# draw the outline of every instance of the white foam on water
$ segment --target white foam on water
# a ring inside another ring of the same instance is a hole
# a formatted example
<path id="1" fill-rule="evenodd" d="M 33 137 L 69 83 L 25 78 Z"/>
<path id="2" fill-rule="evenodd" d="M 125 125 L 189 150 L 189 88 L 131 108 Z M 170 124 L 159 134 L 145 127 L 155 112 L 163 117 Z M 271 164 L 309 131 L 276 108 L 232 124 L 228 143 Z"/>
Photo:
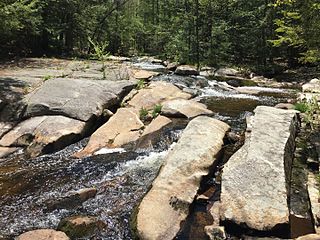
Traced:
<path id="1" fill-rule="evenodd" d="M 219 82 L 215 80 L 210 80 L 209 82 L 208 80 L 209 87 L 204 87 L 206 88 L 201 89 L 202 93 L 200 97 L 210 97 L 229 98 L 248 99 L 259 100 L 259 97 L 255 96 L 249 94 L 239 93 L 235 90 L 235 88 L 223 82 Z"/>
<path id="2" fill-rule="evenodd" d="M 238 93 L 234 91 L 229 91 L 219 90 L 212 88 L 204 88 L 200 97 L 211 97 L 228 98 L 233 98 L 244 99 L 248 99 L 259 100 L 259 97 L 247 94 L 244 94 Z"/>
<path id="3" fill-rule="evenodd" d="M 127 151 L 123 148 L 103 148 L 99 150 L 94 153 L 94 155 L 110 154 L 111 153 L 123 153 Z"/>
<path id="4" fill-rule="evenodd" d="M 259 91 L 264 92 L 271 92 L 280 93 L 284 93 L 289 92 L 285 89 L 275 88 L 263 87 L 253 86 L 249 87 L 251 86 L 247 86 L 243 87 L 238 87 L 238 89 L 251 90 Z"/>

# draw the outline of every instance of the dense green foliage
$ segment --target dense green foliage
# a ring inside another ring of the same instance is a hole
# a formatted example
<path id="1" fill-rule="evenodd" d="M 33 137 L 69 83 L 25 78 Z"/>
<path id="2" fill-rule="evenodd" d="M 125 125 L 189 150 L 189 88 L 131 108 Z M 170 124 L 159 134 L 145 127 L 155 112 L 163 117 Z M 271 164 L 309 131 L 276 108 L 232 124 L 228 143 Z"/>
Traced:
<path id="1" fill-rule="evenodd" d="M 0 25 L 1 35 L 0 42 L 2 55 L 73 54 L 86 54 L 93 50 L 88 38 L 101 45 L 107 44 L 107 51 L 112 54 L 127 55 L 150 54 L 184 63 L 201 63 L 210 65 L 225 64 L 248 64 L 265 67 L 279 60 L 286 61 L 292 65 L 304 63 L 317 63 L 320 58 L 320 5 L 319 0 L 147 0 L 14 0 L 2 0 L 0 4 Z"/>

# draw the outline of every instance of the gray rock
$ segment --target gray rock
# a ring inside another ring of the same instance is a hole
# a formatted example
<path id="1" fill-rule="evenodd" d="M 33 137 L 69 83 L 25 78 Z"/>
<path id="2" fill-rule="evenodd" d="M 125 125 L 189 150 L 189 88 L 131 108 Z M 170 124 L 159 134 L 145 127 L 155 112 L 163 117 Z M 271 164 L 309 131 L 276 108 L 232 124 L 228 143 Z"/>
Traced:
<path id="1" fill-rule="evenodd" d="M 109 81 L 95 80 L 97 81 L 62 78 L 60 79 L 49 79 L 37 90 L 27 95 L 24 100 L 27 106 L 23 117 L 29 117 L 47 115 L 61 115 L 76 119 L 83 121 L 87 121 L 94 116 L 100 116 L 105 108 L 111 107 L 120 103 L 122 99 L 135 85 L 135 81 Z"/>
<path id="2" fill-rule="evenodd" d="M 303 92 L 316 93 L 320 93 L 320 80 L 315 78 L 316 79 L 313 79 L 309 82 L 303 85 L 302 88 Z"/>
<path id="3" fill-rule="evenodd" d="M 2 137 L 0 141 L 0 146 L 9 147 L 28 147 L 28 153 L 32 156 L 36 156 L 42 154 L 44 150 L 47 152 L 51 152 L 62 148 L 70 144 L 84 136 L 86 129 L 86 123 L 84 122 L 62 116 L 44 116 L 40 117 L 35 117 L 24 121 L 19 124 L 14 128 Z"/>
<path id="4" fill-rule="evenodd" d="M 218 69 L 215 73 L 215 76 L 229 76 L 242 77 L 242 76 L 238 70 L 231 68 L 222 68 Z"/>
<path id="5" fill-rule="evenodd" d="M 199 75 L 199 71 L 193 66 L 189 65 L 180 65 L 182 66 L 178 66 L 175 71 L 175 74 L 182 75 Z"/>
<path id="6" fill-rule="evenodd" d="M 229 129 L 228 125 L 218 120 L 212 118 L 201 116 L 192 120 L 184 131 L 179 141 L 168 154 L 158 176 L 154 182 L 151 189 L 144 198 L 139 207 L 137 217 L 137 228 L 138 234 L 141 239 L 173 239 L 179 231 L 180 226 L 187 216 L 189 212 L 189 206 L 193 201 L 197 193 L 202 177 L 208 174 L 210 167 L 215 164 L 218 155 L 223 145 L 223 139 L 226 133 Z"/>
<path id="7" fill-rule="evenodd" d="M 270 107 L 260 106 L 255 109 L 255 115 L 252 120 L 252 130 L 243 147 L 231 157 L 224 167 L 222 177 L 221 206 L 221 219 L 231 221 L 237 224 L 243 224 L 253 229 L 266 231 L 271 230 L 275 227 L 281 225 L 288 229 L 289 218 L 288 199 L 289 190 L 288 185 L 290 181 L 291 167 L 294 150 L 297 119 L 297 111 L 277 109 Z"/>

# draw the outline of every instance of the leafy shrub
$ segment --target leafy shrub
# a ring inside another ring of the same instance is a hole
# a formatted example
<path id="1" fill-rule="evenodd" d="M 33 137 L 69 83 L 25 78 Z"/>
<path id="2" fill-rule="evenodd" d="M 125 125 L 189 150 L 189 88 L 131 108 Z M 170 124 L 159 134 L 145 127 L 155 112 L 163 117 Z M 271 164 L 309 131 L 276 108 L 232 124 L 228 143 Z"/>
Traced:
<path id="1" fill-rule="evenodd" d="M 147 117 L 149 113 L 148 110 L 142 107 L 139 111 L 139 117 L 142 121 L 146 120 Z"/>
<path id="2" fill-rule="evenodd" d="M 158 105 L 155 105 L 151 114 L 153 118 L 155 118 L 160 114 L 162 109 L 162 105 L 160 104 L 156 104 Z"/>

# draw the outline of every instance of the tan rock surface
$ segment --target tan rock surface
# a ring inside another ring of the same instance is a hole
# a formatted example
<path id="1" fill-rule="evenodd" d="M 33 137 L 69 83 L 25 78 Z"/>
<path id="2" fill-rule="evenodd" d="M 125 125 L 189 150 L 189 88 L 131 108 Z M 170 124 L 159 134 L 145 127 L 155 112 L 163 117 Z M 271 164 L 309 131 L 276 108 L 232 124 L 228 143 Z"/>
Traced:
<path id="1" fill-rule="evenodd" d="M 129 143 L 136 140 L 138 136 L 137 131 L 143 128 L 145 126 L 141 121 L 138 116 L 138 112 L 134 109 L 130 108 L 121 108 L 109 119 L 110 120 L 93 133 L 86 147 L 81 151 L 75 154 L 76 157 L 82 157 L 92 155 L 96 151 L 104 147 L 119 147 Z"/>
<path id="2" fill-rule="evenodd" d="M 145 88 L 140 90 L 128 103 L 128 105 L 139 110 L 142 108 L 148 109 L 152 109 L 155 105 L 160 104 L 165 101 L 168 100 L 179 98 L 186 99 L 190 99 L 191 95 L 184 92 L 172 84 L 158 81 L 159 82 L 152 82 L 149 86 Z"/>
<path id="3" fill-rule="evenodd" d="M 225 134 L 229 129 L 228 125 L 220 121 L 207 117 L 202 116 L 196 118 L 191 121 L 183 133 L 179 141 L 168 154 L 164 164 L 158 176 L 154 182 L 151 189 L 144 198 L 139 207 L 139 211 L 137 217 L 137 228 L 140 239 L 173 239 L 180 229 L 180 225 L 186 218 L 188 214 L 190 205 L 193 201 L 198 189 L 202 177 L 208 174 L 210 166 L 215 164 L 216 158 L 222 147 Z"/>
<path id="4" fill-rule="evenodd" d="M 214 113 L 212 111 L 207 109 L 206 105 L 203 104 L 192 100 L 178 99 L 173 99 L 175 100 L 170 100 L 163 103 L 162 109 L 161 111 L 163 115 L 170 117 L 180 117 L 193 118 L 197 116 L 204 115 L 210 115 Z"/>
<path id="5" fill-rule="evenodd" d="M 56 231 L 51 229 L 41 229 L 37 230 L 31 231 L 21 234 L 20 236 L 18 236 L 17 240 L 69 240 L 69 237 L 64 233 L 60 231 Z"/>

